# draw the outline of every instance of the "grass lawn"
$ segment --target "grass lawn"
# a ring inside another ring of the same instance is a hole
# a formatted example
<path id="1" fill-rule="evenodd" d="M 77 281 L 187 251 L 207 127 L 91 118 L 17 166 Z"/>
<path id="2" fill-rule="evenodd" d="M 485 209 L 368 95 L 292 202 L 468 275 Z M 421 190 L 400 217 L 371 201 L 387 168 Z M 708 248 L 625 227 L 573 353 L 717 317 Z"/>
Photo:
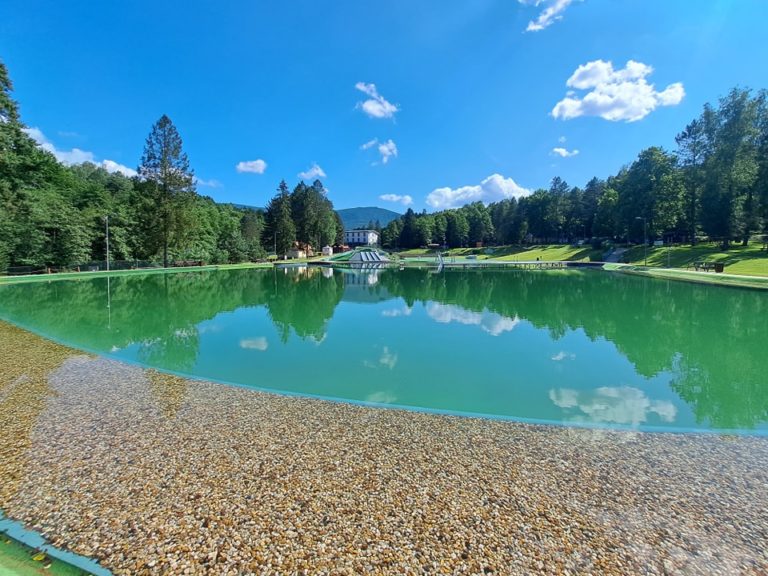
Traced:
<path id="1" fill-rule="evenodd" d="M 398 256 L 406 258 L 409 257 L 416 257 L 430 255 L 434 255 L 435 250 L 424 248 L 416 248 L 397 252 Z"/>
<path id="2" fill-rule="evenodd" d="M 560 245 L 542 245 L 524 248 L 517 246 L 509 246 L 499 247 L 492 257 L 493 260 L 508 261 L 526 261 L 539 259 L 543 261 L 602 261 L 604 250 L 595 250 L 589 245 L 582 246 Z"/>
<path id="3" fill-rule="evenodd" d="M 502 246 L 478 248 L 454 248 L 447 251 L 449 257 L 465 257 L 473 254 L 480 260 L 487 259 L 505 261 L 525 261 L 530 260 L 534 261 L 538 258 L 544 261 L 557 261 L 566 260 L 570 261 L 585 260 L 600 261 L 603 255 L 603 250 L 594 250 L 589 246 L 549 245 L 527 247 L 517 246 Z M 408 258 L 427 257 L 434 256 L 435 250 L 420 248 L 407 250 L 398 253 L 400 257 Z"/>
<path id="4" fill-rule="evenodd" d="M 727 251 L 722 251 L 718 243 L 703 243 L 693 246 L 652 247 L 648 247 L 647 262 L 650 267 L 692 268 L 693 263 L 697 261 L 716 262 L 722 262 L 725 266 L 724 272 L 730 274 L 768 276 L 768 253 L 762 247 L 761 243 L 751 243 L 747 246 L 735 245 Z M 643 246 L 635 246 L 623 254 L 623 261 L 635 265 L 643 265 L 645 261 Z"/>

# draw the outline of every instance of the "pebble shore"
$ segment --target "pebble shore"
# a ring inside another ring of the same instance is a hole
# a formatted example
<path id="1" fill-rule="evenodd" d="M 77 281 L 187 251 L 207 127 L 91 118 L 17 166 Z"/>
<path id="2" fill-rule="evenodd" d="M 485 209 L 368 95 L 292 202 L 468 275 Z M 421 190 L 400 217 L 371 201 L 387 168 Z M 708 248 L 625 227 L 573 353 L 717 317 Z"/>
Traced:
<path id="1" fill-rule="evenodd" d="M 46 536 L 53 544 L 96 559 L 115 574 L 260 574 L 768 574 L 768 438 L 608 431 L 532 425 L 373 408 L 277 395 L 181 378 L 79 353 L 0 322 L 0 510 Z"/>

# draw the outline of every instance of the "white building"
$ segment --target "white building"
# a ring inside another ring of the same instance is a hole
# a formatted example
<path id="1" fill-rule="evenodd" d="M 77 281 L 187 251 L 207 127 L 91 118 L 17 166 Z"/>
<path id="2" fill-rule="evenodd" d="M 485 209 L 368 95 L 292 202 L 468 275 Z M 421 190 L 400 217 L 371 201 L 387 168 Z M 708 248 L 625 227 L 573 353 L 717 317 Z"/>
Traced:
<path id="1" fill-rule="evenodd" d="M 345 244 L 351 246 L 370 245 L 368 246 L 378 245 L 379 241 L 379 233 L 374 230 L 346 230 L 344 233 Z"/>

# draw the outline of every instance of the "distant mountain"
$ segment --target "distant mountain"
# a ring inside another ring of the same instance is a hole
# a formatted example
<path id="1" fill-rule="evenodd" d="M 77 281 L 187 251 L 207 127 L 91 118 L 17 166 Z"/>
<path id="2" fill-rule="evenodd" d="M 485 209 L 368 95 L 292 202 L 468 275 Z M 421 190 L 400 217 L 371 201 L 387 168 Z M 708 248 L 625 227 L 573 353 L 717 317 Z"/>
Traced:
<path id="1" fill-rule="evenodd" d="M 238 209 L 247 210 L 252 210 L 261 211 L 265 210 L 263 208 L 249 205 L 242 204 L 232 203 L 233 206 Z"/>
<path id="2" fill-rule="evenodd" d="M 346 230 L 368 226 L 369 222 L 378 220 L 381 227 L 385 227 L 391 221 L 401 216 L 401 214 L 390 210 L 376 207 L 360 207 L 356 208 L 350 208 L 337 210 Z"/>

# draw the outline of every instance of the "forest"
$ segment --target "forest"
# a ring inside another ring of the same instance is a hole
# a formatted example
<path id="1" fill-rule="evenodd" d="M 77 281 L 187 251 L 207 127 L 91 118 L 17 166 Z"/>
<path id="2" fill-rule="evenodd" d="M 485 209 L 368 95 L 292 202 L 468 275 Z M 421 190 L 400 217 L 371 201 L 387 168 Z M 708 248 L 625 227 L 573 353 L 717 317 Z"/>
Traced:
<path id="1" fill-rule="evenodd" d="M 177 260 L 196 260 L 208 263 L 233 263 L 265 258 L 268 250 L 284 254 L 297 242 L 319 246 L 333 243 L 343 237 L 343 227 L 321 183 L 316 180 L 311 186 L 300 181 L 291 191 L 283 181 L 265 211 L 219 203 L 196 192 L 194 172 L 184 151 L 181 137 L 170 119 L 164 115 L 154 124 L 147 138 L 136 177 L 129 177 L 90 163 L 68 166 L 59 163 L 51 153 L 41 149 L 27 133 L 12 95 L 12 84 L 5 66 L 0 61 L 0 271 L 32 271 L 50 268 L 73 268 L 107 259 L 107 224 L 109 231 L 109 255 L 114 267 L 160 263 L 166 266 Z"/>
<path id="2" fill-rule="evenodd" d="M 109 228 L 109 259 L 117 261 L 168 265 L 177 260 L 196 260 L 212 263 L 232 263 L 262 259 L 269 253 L 284 255 L 297 243 L 318 248 L 343 242 L 343 225 L 321 182 L 299 183 L 291 190 L 284 180 L 264 210 L 219 203 L 196 192 L 195 177 L 178 131 L 165 114 L 151 128 L 134 178 L 88 163 L 70 166 L 59 163 L 52 154 L 40 148 L 25 130 L 6 67 L 0 61 L 0 273 L 22 269 L 70 268 L 107 259 L 107 223 Z M 657 146 L 642 150 L 634 161 L 606 179 L 592 178 L 584 187 L 572 186 L 556 176 L 549 187 L 518 199 L 512 198 L 486 205 L 478 201 L 459 208 L 432 213 L 408 211 L 382 228 L 381 241 L 385 248 L 400 249 L 436 244 L 454 247 L 499 244 L 561 243 L 579 240 L 599 242 L 605 239 L 632 242 L 660 239 L 670 242 L 718 241 L 726 248 L 732 242 L 746 243 L 768 232 L 768 94 L 735 87 L 715 105 L 709 105 L 676 136 L 677 149 L 671 152 Z"/>
<path id="3" fill-rule="evenodd" d="M 382 245 L 392 248 L 414 248 L 432 243 L 456 247 L 484 244 L 565 243 L 580 239 L 598 241 L 605 239 L 637 243 L 656 239 L 694 244 L 701 240 L 717 241 L 725 248 L 734 241 L 747 244 L 751 238 L 768 232 L 768 93 L 764 90 L 754 95 L 750 89 L 735 88 L 715 106 L 707 104 L 698 118 L 692 120 L 675 138 L 677 149 L 673 152 L 654 146 L 643 150 L 632 163 L 605 179 L 593 178 L 583 187 L 571 186 L 559 177 L 553 179 L 548 189 L 539 189 L 520 199 L 507 199 L 487 205 L 477 202 L 462 207 L 429 214 L 408 210 L 404 216 L 388 224 L 382 231 Z"/>

